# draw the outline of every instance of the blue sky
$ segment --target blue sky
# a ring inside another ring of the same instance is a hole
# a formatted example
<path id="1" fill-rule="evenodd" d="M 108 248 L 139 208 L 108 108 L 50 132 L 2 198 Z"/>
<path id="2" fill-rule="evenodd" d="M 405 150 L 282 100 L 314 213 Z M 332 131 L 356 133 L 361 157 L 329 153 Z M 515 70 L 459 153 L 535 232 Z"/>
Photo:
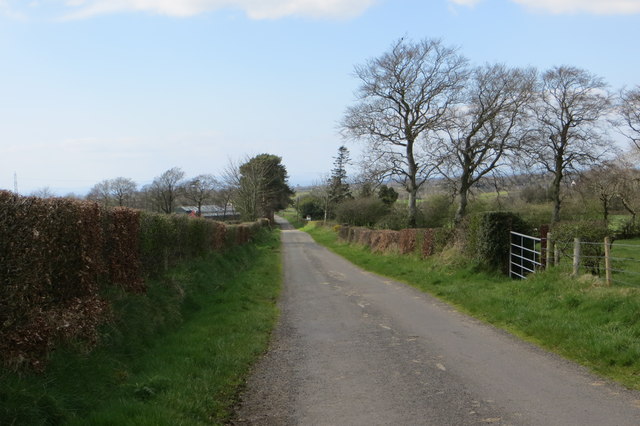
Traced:
<path id="1" fill-rule="evenodd" d="M 0 0 L 0 189 L 13 189 L 15 172 L 19 191 L 24 194 L 45 186 L 61 195 L 71 192 L 82 194 L 100 180 L 124 176 L 144 185 L 169 168 L 178 166 L 191 177 L 204 173 L 220 174 L 229 161 L 265 152 L 282 156 L 292 184 L 308 184 L 328 173 L 342 141 L 336 129 L 346 107 L 352 103 L 358 83 L 353 76 L 353 66 L 385 52 L 396 38 L 440 38 L 448 45 L 456 46 L 473 63 L 500 62 L 515 66 L 534 66 L 540 70 L 564 64 L 582 67 L 604 78 L 614 90 L 640 84 L 640 0 L 77 0 Z M 347 145 L 356 159 L 361 146 L 351 143 Z"/>

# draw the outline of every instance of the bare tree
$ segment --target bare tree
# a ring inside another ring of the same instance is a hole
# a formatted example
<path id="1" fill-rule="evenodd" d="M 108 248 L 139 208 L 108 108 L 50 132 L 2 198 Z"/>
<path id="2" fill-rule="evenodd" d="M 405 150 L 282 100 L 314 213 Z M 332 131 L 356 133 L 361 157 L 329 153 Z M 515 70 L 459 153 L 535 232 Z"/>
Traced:
<path id="1" fill-rule="evenodd" d="M 175 207 L 175 202 L 179 192 L 185 174 L 179 167 L 175 167 L 166 171 L 154 179 L 148 189 L 149 194 L 157 210 L 169 214 L 173 212 Z"/>
<path id="2" fill-rule="evenodd" d="M 92 187 L 86 197 L 89 200 L 97 202 L 101 204 L 106 207 L 111 205 L 111 182 L 108 180 L 103 180 Z"/>
<path id="3" fill-rule="evenodd" d="M 222 220 L 226 220 L 229 208 L 233 206 L 232 201 L 235 189 L 231 186 L 230 186 L 225 182 L 220 183 L 220 187 L 214 191 L 212 202 L 216 205 L 223 208 L 223 216 Z"/>
<path id="4" fill-rule="evenodd" d="M 110 196 L 113 198 L 117 206 L 132 206 L 133 198 L 137 190 L 137 184 L 131 179 L 123 177 L 118 177 L 109 181 Z"/>
<path id="5" fill-rule="evenodd" d="M 220 185 L 220 184 L 215 177 L 209 174 L 202 174 L 188 181 L 184 185 L 184 197 L 191 202 L 193 202 L 197 208 L 196 216 L 200 217 L 202 212 L 202 205 L 207 202 L 214 199 L 215 191 Z"/>
<path id="6" fill-rule="evenodd" d="M 503 165 L 506 158 L 517 153 L 530 137 L 531 133 L 528 129 L 528 111 L 534 92 L 536 73 L 534 69 L 509 69 L 503 65 L 488 65 L 474 69 L 465 89 L 465 103 L 461 107 L 451 111 L 449 125 L 443 132 L 443 140 L 439 147 L 444 159 L 444 175 L 454 183 L 459 200 L 455 220 L 458 224 L 466 214 L 469 193 L 472 187 L 484 177 L 494 172 Z"/>
<path id="7" fill-rule="evenodd" d="M 131 206 L 137 190 L 137 185 L 132 179 L 121 177 L 104 180 L 94 185 L 88 193 L 86 198 L 89 200 L 95 201 L 105 206 L 110 206 L 114 205 L 121 206 Z"/>
<path id="8" fill-rule="evenodd" d="M 45 198 L 52 198 L 56 197 L 56 196 L 50 188 L 51 187 L 45 186 L 32 191 L 30 195 L 34 197 Z"/>
<path id="9" fill-rule="evenodd" d="M 606 91 L 607 85 L 601 78 L 581 69 L 569 66 L 553 67 L 543 74 L 540 84 L 538 101 L 534 108 L 538 128 L 536 145 L 529 151 L 533 160 L 551 174 L 553 178 L 550 188 L 554 204 L 552 218 L 553 223 L 560 220 L 561 196 L 561 185 L 566 174 L 582 166 L 592 165 L 604 159 L 609 150 L 610 144 L 604 137 L 603 132 L 605 123 L 604 118 L 611 110 L 612 104 L 610 95 Z"/>
<path id="10" fill-rule="evenodd" d="M 379 57 L 371 59 L 363 65 L 355 67 L 355 75 L 361 81 L 356 104 L 348 108 L 341 124 L 343 134 L 349 138 L 368 141 L 372 152 L 377 156 L 375 163 L 383 166 L 389 176 L 397 180 L 409 194 L 409 226 L 416 226 L 416 203 L 418 191 L 436 167 L 429 157 L 428 135 L 443 127 L 447 112 L 458 99 L 467 75 L 467 61 L 453 49 L 446 47 L 438 40 L 425 40 L 415 43 L 400 39 L 392 45 L 391 49 Z"/>
<path id="11" fill-rule="evenodd" d="M 355 197 L 364 198 L 372 197 L 377 189 L 387 180 L 387 172 L 375 159 L 369 158 L 374 154 L 369 151 L 363 153 L 361 160 L 359 162 L 359 173 L 352 178 L 352 185 L 355 189 Z"/>
<path id="12" fill-rule="evenodd" d="M 605 162 L 605 163 L 589 170 L 585 172 L 581 175 L 579 184 L 577 185 L 578 189 L 583 188 L 582 194 L 583 198 L 587 198 L 596 197 L 601 207 L 604 221 L 608 222 L 613 202 L 620 193 L 622 183 L 626 176 L 625 170 L 617 162 Z"/>
<path id="13" fill-rule="evenodd" d="M 328 176 L 324 176 L 318 181 L 313 182 L 311 191 L 310 195 L 316 198 L 319 202 L 322 208 L 323 214 L 323 222 L 326 223 L 329 218 L 329 212 L 331 208 L 331 189 L 329 183 L 332 179 Z"/>
<path id="14" fill-rule="evenodd" d="M 640 86 L 635 86 L 637 88 L 621 92 L 619 104 L 619 112 L 625 125 L 621 129 L 622 133 L 633 142 L 633 143 L 640 151 Z"/>
<path id="15" fill-rule="evenodd" d="M 617 161 L 617 171 L 615 175 L 617 180 L 616 191 L 616 195 L 620 200 L 625 209 L 632 217 L 632 224 L 635 225 L 638 212 L 640 211 L 640 171 L 633 165 L 637 163 L 638 152 L 625 156 L 620 156 Z"/>

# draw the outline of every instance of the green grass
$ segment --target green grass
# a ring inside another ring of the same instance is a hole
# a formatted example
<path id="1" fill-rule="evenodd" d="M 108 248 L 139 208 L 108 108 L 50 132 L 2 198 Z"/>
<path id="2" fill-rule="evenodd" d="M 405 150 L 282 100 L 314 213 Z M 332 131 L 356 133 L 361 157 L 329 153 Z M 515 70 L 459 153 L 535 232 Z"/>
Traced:
<path id="1" fill-rule="evenodd" d="M 298 229 L 303 227 L 307 225 L 307 221 L 303 219 L 298 217 L 297 211 L 293 208 L 289 208 L 285 210 L 280 212 L 279 211 L 279 215 L 283 217 L 293 226 Z"/>
<path id="2" fill-rule="evenodd" d="M 640 239 L 629 239 L 627 240 L 618 240 L 613 243 L 611 253 L 612 258 L 613 280 L 617 283 L 627 285 L 631 285 L 640 287 Z"/>
<path id="3" fill-rule="evenodd" d="M 311 224 L 304 228 L 316 241 L 363 268 L 407 283 L 451 303 L 470 315 L 497 326 L 588 367 L 598 374 L 616 380 L 628 387 L 640 390 L 640 289 L 625 287 L 603 287 L 602 281 L 590 276 L 573 278 L 558 269 L 540 273 L 521 282 L 481 270 L 461 259 L 452 252 L 447 252 L 434 258 L 423 260 L 415 256 L 385 255 L 373 254 L 366 248 L 337 241 L 336 234 L 329 228 L 316 227 Z"/>
<path id="4" fill-rule="evenodd" d="M 256 244 L 237 247 L 224 254 L 213 254 L 205 259 L 190 262 L 171 271 L 164 279 L 152 282 L 147 296 L 110 295 L 117 300 L 114 307 L 118 320 L 105 329 L 102 346 L 87 356 L 70 349 L 55 352 L 45 374 L 18 374 L 0 370 L 0 424 L 155 425 L 188 425 L 223 424 L 230 416 L 239 391 L 250 366 L 265 349 L 277 315 L 276 301 L 281 282 L 278 233 L 265 233 Z"/>

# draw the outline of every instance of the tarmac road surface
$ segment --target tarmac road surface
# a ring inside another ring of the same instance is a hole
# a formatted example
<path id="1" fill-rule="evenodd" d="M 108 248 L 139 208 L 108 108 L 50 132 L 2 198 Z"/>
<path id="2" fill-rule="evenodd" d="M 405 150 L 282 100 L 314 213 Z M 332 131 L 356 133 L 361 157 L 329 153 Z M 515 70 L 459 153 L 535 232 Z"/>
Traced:
<path id="1" fill-rule="evenodd" d="M 255 368 L 244 392 L 233 424 L 278 425 L 458 425 L 486 424 L 507 425 L 640 425 L 640 393 L 630 391 L 592 375 L 584 369 L 460 313 L 449 306 L 408 286 L 364 271 L 318 245 L 305 233 L 295 230 L 282 219 L 277 219 L 283 228 L 284 286 L 280 301 L 281 317 L 274 334 L 270 350 Z"/>

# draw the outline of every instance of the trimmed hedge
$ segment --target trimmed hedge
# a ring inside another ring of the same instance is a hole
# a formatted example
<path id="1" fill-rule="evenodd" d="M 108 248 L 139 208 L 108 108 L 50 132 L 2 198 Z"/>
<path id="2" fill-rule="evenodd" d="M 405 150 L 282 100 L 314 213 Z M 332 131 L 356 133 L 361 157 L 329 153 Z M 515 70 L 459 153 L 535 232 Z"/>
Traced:
<path id="1" fill-rule="evenodd" d="M 519 215 L 509 212 L 484 212 L 470 215 L 460 229 L 459 238 L 463 244 L 464 250 L 466 254 L 488 268 L 507 273 L 509 264 L 510 236 L 510 230 L 522 233 L 530 233 L 530 227 Z"/>
<path id="2" fill-rule="evenodd" d="M 422 257 L 430 256 L 437 252 L 442 251 L 445 247 L 452 239 L 454 231 L 443 228 L 415 229 L 404 229 L 399 231 L 385 230 L 372 230 L 368 228 L 360 227 L 352 227 L 345 225 L 338 225 L 333 229 L 337 232 L 340 239 L 346 242 L 358 244 L 368 247 L 374 252 L 397 252 L 401 254 L 416 254 Z"/>
<path id="3" fill-rule="evenodd" d="M 37 370 L 43 369 L 48 355 L 60 342 L 74 342 L 89 351 L 98 341 L 98 327 L 110 319 L 109 302 L 102 296 L 110 285 L 131 293 L 146 292 L 145 277 L 160 275 L 170 266 L 182 260 L 200 256 L 238 244 L 247 243 L 268 221 L 228 226 L 222 223 L 184 216 L 154 214 L 126 208 L 103 209 L 96 203 L 64 199 L 42 199 L 34 197 L 23 197 L 7 191 L 0 191 L 0 360 L 3 364 L 17 368 L 29 366 Z"/>
<path id="4" fill-rule="evenodd" d="M 518 215 L 507 212 L 486 212 L 469 216 L 458 230 L 447 228 L 405 229 L 399 231 L 381 230 L 371 230 L 367 228 L 353 227 L 345 225 L 338 227 L 337 231 L 341 240 L 351 243 L 356 243 L 370 247 L 373 252 L 391 252 L 395 251 L 401 254 L 417 254 L 422 257 L 427 257 L 442 251 L 457 237 L 457 241 L 462 247 L 464 252 L 468 257 L 489 268 L 506 272 L 508 268 L 508 258 L 510 242 L 510 231 L 529 232 L 530 228 Z"/>

